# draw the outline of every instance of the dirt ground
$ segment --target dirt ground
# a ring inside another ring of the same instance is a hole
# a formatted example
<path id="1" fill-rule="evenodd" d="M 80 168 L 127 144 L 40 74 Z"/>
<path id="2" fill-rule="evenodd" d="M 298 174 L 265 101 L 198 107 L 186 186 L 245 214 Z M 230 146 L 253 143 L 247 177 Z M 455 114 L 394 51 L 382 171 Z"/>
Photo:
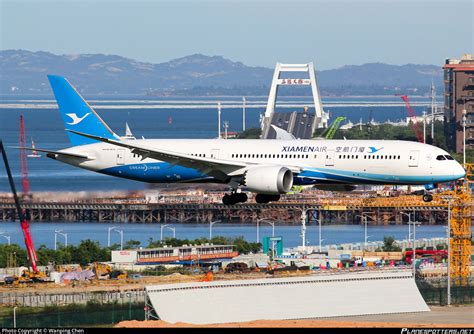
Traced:
<path id="1" fill-rule="evenodd" d="M 123 291 L 137 289 L 143 289 L 147 286 L 158 284 L 166 284 L 202 281 L 206 277 L 203 275 L 184 275 L 176 273 L 165 276 L 144 276 L 138 279 L 110 279 L 86 281 L 66 284 L 56 284 L 52 282 L 42 283 L 35 283 L 21 284 L 17 286 L 7 285 L 0 286 L 0 293 L 12 292 L 23 293 L 47 292 L 51 294 L 60 293 L 94 292 L 105 291 Z M 266 274 L 262 272 L 254 272 L 256 273 L 238 274 L 218 274 L 214 275 L 214 280 L 250 279 L 261 278 L 266 277 Z"/>
<path id="2" fill-rule="evenodd" d="M 216 327 L 223 328 L 406 328 L 474 328 L 474 306 L 461 306 L 459 307 L 432 307 L 430 312 L 399 314 L 394 314 L 346 317 L 319 319 L 291 320 L 261 320 L 248 322 L 205 325 L 196 325 L 184 323 L 169 323 L 162 321 L 124 321 L 119 323 L 114 327 L 125 328 L 180 328 L 178 327 L 191 328 L 197 327 L 212 328 Z"/>

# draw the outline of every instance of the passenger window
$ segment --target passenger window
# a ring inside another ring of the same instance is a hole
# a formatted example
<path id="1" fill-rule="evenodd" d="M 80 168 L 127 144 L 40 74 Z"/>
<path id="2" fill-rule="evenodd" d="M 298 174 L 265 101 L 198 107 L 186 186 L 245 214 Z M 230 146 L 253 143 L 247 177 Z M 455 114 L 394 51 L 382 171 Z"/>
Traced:
<path id="1" fill-rule="evenodd" d="M 439 155 L 435 158 L 438 160 L 446 160 L 446 159 L 443 155 Z"/>

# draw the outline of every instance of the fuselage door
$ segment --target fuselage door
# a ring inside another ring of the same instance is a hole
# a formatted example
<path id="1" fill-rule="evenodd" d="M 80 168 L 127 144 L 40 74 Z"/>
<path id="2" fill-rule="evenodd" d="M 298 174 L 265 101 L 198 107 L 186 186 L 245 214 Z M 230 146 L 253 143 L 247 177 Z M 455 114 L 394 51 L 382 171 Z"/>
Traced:
<path id="1" fill-rule="evenodd" d="M 118 149 L 116 150 L 117 154 L 116 157 L 116 161 L 117 165 L 124 165 L 125 161 L 124 162 L 124 157 L 125 149 Z"/>
<path id="2" fill-rule="evenodd" d="M 411 167 L 418 167 L 419 161 L 419 152 L 418 150 L 414 150 L 409 152 L 409 159 L 408 166 Z"/>
<path id="3" fill-rule="evenodd" d="M 218 159 L 219 157 L 219 149 L 211 149 L 211 158 Z"/>
<path id="4" fill-rule="evenodd" d="M 328 166 L 334 166 L 334 154 L 336 153 L 332 152 L 326 152 L 326 161 L 325 165 Z"/>

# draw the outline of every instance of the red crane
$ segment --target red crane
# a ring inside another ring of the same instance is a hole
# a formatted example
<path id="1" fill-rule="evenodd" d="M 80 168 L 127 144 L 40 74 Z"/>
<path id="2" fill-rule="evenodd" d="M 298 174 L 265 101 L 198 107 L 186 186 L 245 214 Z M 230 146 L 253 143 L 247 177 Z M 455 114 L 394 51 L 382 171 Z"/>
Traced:
<path id="1" fill-rule="evenodd" d="M 411 106 L 406 95 L 402 95 L 400 96 L 405 103 L 407 111 L 412 123 L 412 127 L 419 142 L 424 143 L 424 140 L 422 132 L 418 126 L 418 123 L 416 119 L 416 115 L 414 110 Z"/>
<path id="2" fill-rule="evenodd" d="M 37 255 L 34 246 L 30 231 L 30 226 L 25 214 L 20 205 L 20 201 L 17 194 L 11 171 L 3 144 L 3 143 L 0 139 L 0 148 L 7 173 L 12 193 L 14 197 L 16 209 L 21 223 L 21 227 L 24 235 L 28 256 L 33 272 L 36 274 L 38 273 L 36 262 L 37 262 Z"/>
<path id="3" fill-rule="evenodd" d="M 20 135 L 19 139 L 20 153 L 20 163 L 22 179 L 23 196 L 28 195 L 30 190 L 28 176 L 28 170 L 27 161 L 26 148 L 25 150 L 26 144 L 26 139 L 24 121 L 23 115 L 21 113 L 20 118 Z"/>

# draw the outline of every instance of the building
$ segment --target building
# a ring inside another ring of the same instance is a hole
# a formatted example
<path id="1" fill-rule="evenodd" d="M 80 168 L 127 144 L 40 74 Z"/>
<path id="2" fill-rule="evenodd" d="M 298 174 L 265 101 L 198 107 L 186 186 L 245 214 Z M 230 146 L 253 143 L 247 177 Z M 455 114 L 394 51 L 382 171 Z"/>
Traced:
<path id="1" fill-rule="evenodd" d="M 296 111 L 287 113 L 274 112 L 271 119 L 271 124 L 272 124 L 292 134 L 295 138 L 302 139 L 311 139 L 313 136 L 313 132 L 315 128 L 315 124 L 316 116 L 314 113 L 308 113 L 307 111 L 299 112 Z M 270 128 L 268 131 L 266 139 L 274 139 L 278 137 L 274 129 Z"/>
<path id="2" fill-rule="evenodd" d="M 459 153 L 463 153 L 463 110 L 466 110 L 466 122 L 465 126 L 466 144 L 466 149 L 474 148 L 474 58 L 468 54 L 464 54 L 461 59 L 446 59 L 445 65 L 443 66 L 444 72 L 445 97 L 444 101 L 445 132 L 448 148 Z"/>
<path id="3" fill-rule="evenodd" d="M 124 250 L 112 251 L 112 262 L 116 264 L 139 265 L 162 264 L 188 264 L 197 263 L 200 261 L 205 261 L 205 262 L 217 260 L 230 259 L 239 255 L 235 250 L 233 245 L 220 245 L 207 244 L 203 245 L 184 245 L 180 247 L 164 247 L 148 249 Z"/>

